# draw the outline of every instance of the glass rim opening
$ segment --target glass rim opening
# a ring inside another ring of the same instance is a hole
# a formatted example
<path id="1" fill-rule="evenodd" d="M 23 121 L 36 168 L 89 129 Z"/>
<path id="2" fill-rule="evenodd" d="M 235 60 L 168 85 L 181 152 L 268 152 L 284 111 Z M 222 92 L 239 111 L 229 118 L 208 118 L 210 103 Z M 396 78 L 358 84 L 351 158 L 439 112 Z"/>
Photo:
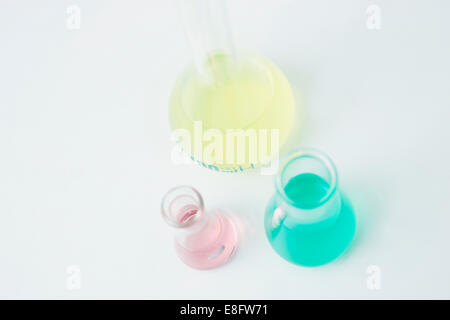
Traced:
<path id="1" fill-rule="evenodd" d="M 166 192 L 161 201 L 161 213 L 165 221 L 170 225 L 177 228 L 185 228 L 190 226 L 200 219 L 203 214 L 204 208 L 203 199 L 199 192 L 194 188 L 190 186 L 186 185 L 180 185 L 172 188 Z M 172 203 L 177 198 L 171 199 L 173 195 L 178 193 L 181 195 L 191 195 L 195 204 L 197 211 L 192 217 L 185 220 L 184 221 L 176 218 L 176 214 L 172 213 L 170 207 Z"/>
<path id="2" fill-rule="evenodd" d="M 324 196 L 320 199 L 315 208 L 319 207 L 326 203 L 336 192 L 338 179 L 336 167 L 330 158 L 322 152 L 311 148 L 300 148 L 290 153 L 281 160 L 279 168 L 275 178 L 275 187 L 277 192 L 285 202 L 297 208 L 298 203 L 287 196 L 287 195 L 284 189 L 285 186 L 283 182 L 283 173 L 293 162 L 302 158 L 310 158 L 319 162 L 329 175 L 329 188 Z M 314 210 L 312 209 L 303 209 L 306 210 Z"/>

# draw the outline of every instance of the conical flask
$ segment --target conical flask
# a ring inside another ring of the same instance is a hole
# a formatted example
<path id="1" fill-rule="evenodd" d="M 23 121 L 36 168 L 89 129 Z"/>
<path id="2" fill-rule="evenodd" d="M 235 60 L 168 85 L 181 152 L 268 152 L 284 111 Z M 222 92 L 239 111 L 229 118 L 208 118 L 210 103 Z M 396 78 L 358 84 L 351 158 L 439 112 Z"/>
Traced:
<path id="1" fill-rule="evenodd" d="M 266 235 L 271 245 L 280 256 L 293 263 L 304 266 L 317 266 L 325 264 L 337 258 L 348 248 L 354 238 L 356 223 L 354 212 L 348 198 L 344 197 L 339 189 L 337 173 L 334 165 L 330 158 L 317 150 L 305 149 L 299 149 L 282 160 L 275 181 L 276 192 L 267 205 L 265 215 L 265 227 Z"/>
<path id="2" fill-rule="evenodd" d="M 161 208 L 161 212 L 165 220 L 170 226 L 174 227 L 175 233 L 175 248 L 178 256 L 184 263 L 194 268 L 201 269 L 208 269 L 220 266 L 228 261 L 235 253 L 238 243 L 238 231 L 232 219 L 226 214 L 218 210 L 205 212 L 203 200 L 199 192 L 195 189 L 189 186 L 178 186 L 168 191 L 162 200 Z"/>

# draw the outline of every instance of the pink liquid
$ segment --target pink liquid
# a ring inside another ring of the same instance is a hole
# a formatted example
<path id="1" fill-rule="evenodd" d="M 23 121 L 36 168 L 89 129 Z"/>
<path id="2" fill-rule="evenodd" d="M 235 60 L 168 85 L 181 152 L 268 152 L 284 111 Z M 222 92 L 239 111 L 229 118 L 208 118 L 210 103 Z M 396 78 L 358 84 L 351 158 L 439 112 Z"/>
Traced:
<path id="1" fill-rule="evenodd" d="M 198 221 L 199 225 L 190 227 L 194 229 L 191 233 L 187 232 L 183 237 L 178 239 L 175 244 L 176 250 L 178 255 L 182 261 L 193 268 L 202 269 L 207 269 L 216 267 L 225 263 L 233 256 L 238 240 L 238 235 L 237 230 L 232 220 L 225 215 L 218 213 L 207 217 L 203 217 L 204 219 L 208 218 L 208 220 L 202 221 Z M 179 221 L 190 221 L 199 210 L 195 208 L 186 206 L 181 210 L 179 217 Z"/>

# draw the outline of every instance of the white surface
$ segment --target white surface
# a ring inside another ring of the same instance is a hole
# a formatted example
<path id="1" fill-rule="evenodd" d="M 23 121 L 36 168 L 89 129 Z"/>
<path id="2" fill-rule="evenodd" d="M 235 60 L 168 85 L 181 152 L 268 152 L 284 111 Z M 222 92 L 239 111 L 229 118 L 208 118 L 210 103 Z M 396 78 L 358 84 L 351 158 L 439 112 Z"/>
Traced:
<path id="1" fill-rule="evenodd" d="M 306 114 L 303 132 L 295 134 L 288 149 L 307 145 L 323 150 L 335 160 L 340 176 L 341 187 L 352 199 L 359 218 L 359 232 L 354 247 L 341 259 L 326 266 L 312 269 L 294 266 L 278 257 L 264 237 L 263 210 L 274 189 L 271 177 L 257 174 L 235 175 L 214 173 L 198 167 L 174 166 L 170 160 L 168 98 L 177 74 L 189 60 L 190 53 L 172 1 L 121 0 L 1 1 L 0 17 L 0 298 L 298 298 L 450 298 L 450 202 L 450 90 L 449 1 L 360 1 L 260 1 L 230 1 L 230 17 L 238 47 L 254 49 L 277 63 L 291 82 Z M 168 188 L 178 184 L 192 184 L 201 191 L 208 207 L 220 206 L 238 212 L 247 229 L 241 248 L 230 264 L 208 272 L 194 271 L 179 262 L 172 247 L 172 233 L 159 215 L 160 198 Z M 367 5 L 378 4 L 383 12 L 380 31 L 366 29 Z M 66 8 L 74 3 L 81 8 L 81 30 L 66 29 Z M 81 290 L 66 289 L 66 267 L 77 264 L 81 269 Z M 381 290 L 368 290 L 366 268 L 372 264 L 381 268 Z"/>

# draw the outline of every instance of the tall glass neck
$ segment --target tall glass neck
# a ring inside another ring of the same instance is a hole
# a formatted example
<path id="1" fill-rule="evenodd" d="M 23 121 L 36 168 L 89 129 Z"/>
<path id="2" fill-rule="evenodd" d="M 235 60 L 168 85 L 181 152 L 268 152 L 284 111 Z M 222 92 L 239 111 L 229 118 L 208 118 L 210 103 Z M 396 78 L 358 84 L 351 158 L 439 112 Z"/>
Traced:
<path id="1" fill-rule="evenodd" d="M 178 0 L 178 4 L 181 18 L 187 38 L 193 51 L 195 67 L 198 73 L 205 79 L 209 81 L 218 82 L 230 72 L 231 66 L 235 64 L 236 60 L 236 55 L 228 20 L 225 0 Z M 224 57 L 226 57 L 226 61 L 224 63 Z"/>
<path id="2" fill-rule="evenodd" d="M 318 151 L 310 149 L 300 149 L 292 153 L 282 160 L 275 182 L 276 188 L 276 198 L 278 207 L 273 219 L 278 220 L 288 218 L 284 223 L 301 224 L 310 224 L 320 222 L 334 217 L 340 212 L 341 198 L 337 185 L 337 173 L 334 165 L 331 160 L 324 154 Z"/>

